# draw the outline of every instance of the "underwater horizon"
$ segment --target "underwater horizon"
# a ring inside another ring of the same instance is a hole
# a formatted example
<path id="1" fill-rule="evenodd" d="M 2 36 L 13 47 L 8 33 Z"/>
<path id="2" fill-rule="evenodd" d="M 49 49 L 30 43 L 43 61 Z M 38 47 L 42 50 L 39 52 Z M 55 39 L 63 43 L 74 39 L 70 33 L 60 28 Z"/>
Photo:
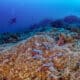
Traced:
<path id="1" fill-rule="evenodd" d="M 31 0 L 0 0 L 0 33 L 7 32 L 17 32 L 22 31 L 26 29 L 32 25 L 37 24 L 46 19 L 52 20 L 61 19 L 67 16 L 74 15 L 80 17 L 80 1 L 78 0 L 33 0 L 35 1 Z M 15 19 L 13 23 L 11 23 L 9 22 L 13 19 Z"/>
<path id="2" fill-rule="evenodd" d="M 0 0 L 0 80 L 80 80 L 80 0 Z"/>

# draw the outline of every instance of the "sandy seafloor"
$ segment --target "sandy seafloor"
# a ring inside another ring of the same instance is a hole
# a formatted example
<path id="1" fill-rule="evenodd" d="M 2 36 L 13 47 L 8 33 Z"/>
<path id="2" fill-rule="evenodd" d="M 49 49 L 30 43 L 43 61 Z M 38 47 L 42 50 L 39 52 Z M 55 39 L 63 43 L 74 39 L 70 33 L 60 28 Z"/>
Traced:
<path id="1" fill-rule="evenodd" d="M 38 32 L 30 37 L 16 43 L 9 43 L 0 45 L 0 80 L 80 80 L 80 39 L 78 37 L 80 34 L 80 33 L 70 31 L 63 28 L 52 28 L 48 31 Z"/>

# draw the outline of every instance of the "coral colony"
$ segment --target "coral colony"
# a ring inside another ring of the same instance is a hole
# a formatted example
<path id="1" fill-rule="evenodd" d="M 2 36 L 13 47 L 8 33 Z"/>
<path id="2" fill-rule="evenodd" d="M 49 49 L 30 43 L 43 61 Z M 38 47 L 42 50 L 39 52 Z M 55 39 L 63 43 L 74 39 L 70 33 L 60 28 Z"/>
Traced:
<path id="1" fill-rule="evenodd" d="M 38 24 L 32 25 L 32 27 L 31 27 L 24 32 L 18 33 L 20 32 L 13 34 L 15 33 L 4 33 L 0 35 L 0 42 L 1 46 L 0 51 L 0 80 L 80 80 L 80 18 L 76 17 L 78 16 L 74 16 L 70 15 L 72 16 L 68 16 L 63 19 L 61 19 L 54 21 L 47 19 L 44 20 Z M 11 20 L 13 21 L 15 20 Z M 12 23 L 14 22 L 10 22 Z"/>

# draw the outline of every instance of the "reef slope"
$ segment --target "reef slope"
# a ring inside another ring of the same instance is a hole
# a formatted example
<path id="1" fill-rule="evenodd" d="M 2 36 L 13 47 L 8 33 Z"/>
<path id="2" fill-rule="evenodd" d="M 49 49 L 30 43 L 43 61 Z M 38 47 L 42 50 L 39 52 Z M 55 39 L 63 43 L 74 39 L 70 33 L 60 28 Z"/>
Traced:
<path id="1" fill-rule="evenodd" d="M 18 43 L 14 46 L 13 46 L 9 49 L 5 51 L 2 51 L 0 55 L 0 80 L 80 80 L 80 39 L 78 37 L 79 33 L 70 31 L 63 28 L 54 28 L 50 30 L 45 32 L 39 32 L 36 34 L 27 39 L 24 40 Z"/>

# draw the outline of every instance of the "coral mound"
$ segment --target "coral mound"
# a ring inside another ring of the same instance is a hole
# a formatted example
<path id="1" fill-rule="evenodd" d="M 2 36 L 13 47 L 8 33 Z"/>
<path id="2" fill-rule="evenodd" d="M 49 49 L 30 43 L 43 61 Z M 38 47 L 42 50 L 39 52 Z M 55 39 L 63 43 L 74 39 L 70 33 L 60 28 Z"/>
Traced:
<path id="1" fill-rule="evenodd" d="M 73 32 L 69 32 L 69 31 L 62 28 L 63 29 L 58 29 L 54 28 L 52 31 L 48 32 L 40 32 L 24 41 L 20 42 L 20 43 L 13 47 L 9 50 L 5 51 L 0 54 L 0 80 L 80 80 L 80 39 L 78 39 L 76 38 L 78 34 L 78 33 Z M 63 37 L 61 38 L 60 34 L 61 35 L 62 33 Z M 63 44 L 62 42 L 63 40 Z M 61 45 L 58 45 L 59 44 Z"/>

